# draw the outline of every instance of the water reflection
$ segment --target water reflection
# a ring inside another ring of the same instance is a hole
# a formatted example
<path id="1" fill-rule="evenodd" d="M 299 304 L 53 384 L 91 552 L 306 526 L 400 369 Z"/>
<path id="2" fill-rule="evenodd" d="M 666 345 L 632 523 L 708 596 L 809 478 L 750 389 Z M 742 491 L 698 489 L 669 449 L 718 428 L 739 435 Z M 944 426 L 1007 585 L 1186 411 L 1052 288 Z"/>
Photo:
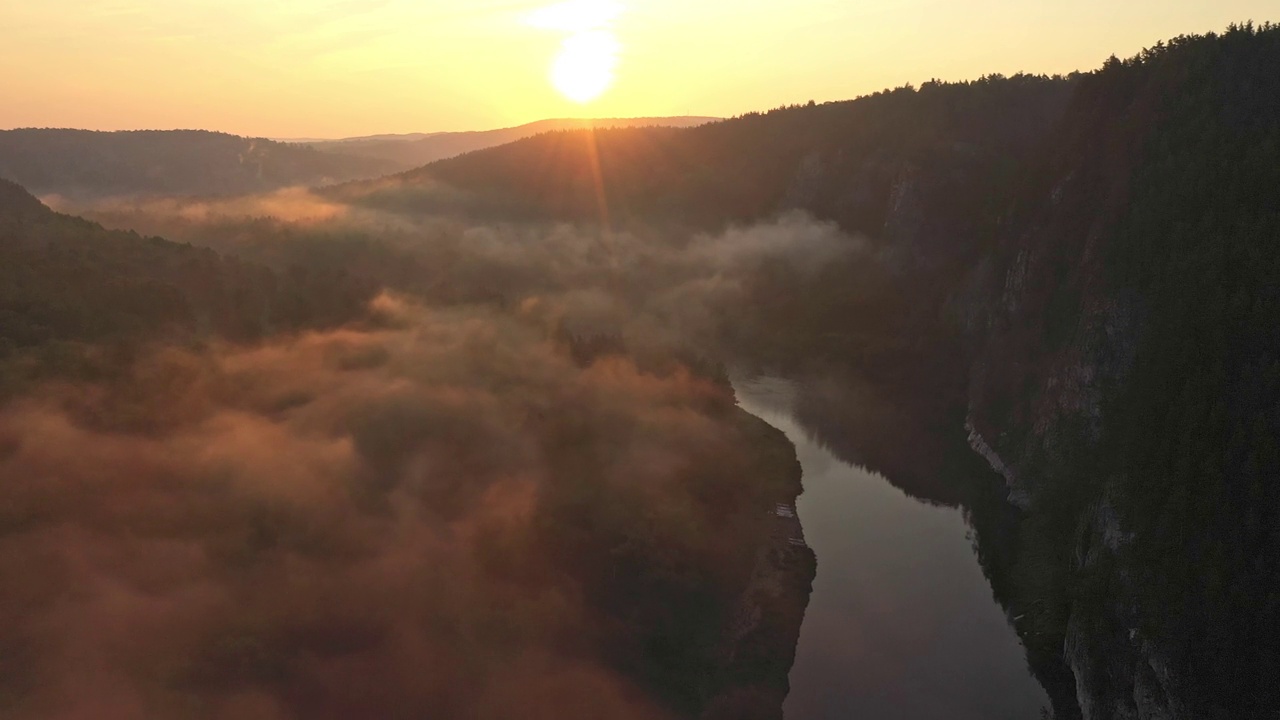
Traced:
<path id="1" fill-rule="evenodd" d="M 863 718 L 1021 720 L 1037 718 L 1048 698 L 1027 670 L 1022 647 L 997 604 L 974 556 L 968 530 L 960 511 L 950 506 L 918 502 L 880 476 L 840 460 L 797 421 L 797 408 L 813 406 L 813 398 L 838 398 L 832 389 L 801 388 L 786 381 L 767 378 L 735 382 L 741 405 L 785 432 L 795 445 L 804 470 L 805 491 L 797 504 L 806 535 L 818 558 L 818 572 L 802 631 L 785 711 L 788 720 Z M 841 435 L 828 424 L 827 442 Z M 904 466 L 921 466 L 904 459 Z M 857 452 L 856 442 L 846 451 Z"/>

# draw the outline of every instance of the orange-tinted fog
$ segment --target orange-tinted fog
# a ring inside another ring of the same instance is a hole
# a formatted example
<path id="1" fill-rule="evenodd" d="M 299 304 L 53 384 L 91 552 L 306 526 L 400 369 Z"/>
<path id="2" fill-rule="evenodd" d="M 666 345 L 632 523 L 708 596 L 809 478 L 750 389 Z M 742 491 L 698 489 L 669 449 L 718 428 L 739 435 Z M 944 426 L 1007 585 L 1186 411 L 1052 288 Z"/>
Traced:
<path id="1" fill-rule="evenodd" d="M 0 528 L 0 576 L 17 580 L 0 597 L 0 697 L 22 698 L 5 709 L 5 717 L 68 719 L 196 716 L 217 718 L 566 717 L 656 718 L 662 715 L 600 655 L 617 644 L 618 619 L 595 598 L 593 552 L 573 535 L 600 524 L 619 536 L 652 537 L 695 554 L 672 563 L 713 563 L 726 552 L 690 491 L 692 475 L 728 482 L 748 469 L 732 453 L 738 442 L 714 410 L 730 401 L 722 390 L 681 370 L 654 375 L 617 356 L 581 368 L 549 338 L 538 318 L 510 318 L 479 310 L 431 311 L 383 296 L 377 303 L 383 324 L 283 339 L 255 348 L 159 349 L 139 358 L 122 378 L 39 387 L 0 412 Z"/>

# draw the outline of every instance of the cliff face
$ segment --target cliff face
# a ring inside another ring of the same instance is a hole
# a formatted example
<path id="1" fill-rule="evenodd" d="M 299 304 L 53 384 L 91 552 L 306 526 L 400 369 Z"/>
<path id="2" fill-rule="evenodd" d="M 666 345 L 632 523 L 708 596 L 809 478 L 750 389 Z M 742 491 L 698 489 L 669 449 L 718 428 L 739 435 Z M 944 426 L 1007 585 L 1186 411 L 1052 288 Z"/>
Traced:
<path id="1" fill-rule="evenodd" d="M 1048 563 L 1057 577 L 1050 587 L 1025 579 L 1009 610 L 1014 614 L 1043 613 L 1031 632 L 1053 635 L 1075 683 L 1074 708 L 1067 699 L 1057 698 L 1059 716 L 1079 715 L 1087 720 L 1176 718 L 1178 684 L 1165 674 L 1165 683 L 1157 682 L 1154 669 L 1168 665 L 1151 643 L 1137 634 L 1132 618 L 1136 611 L 1123 588 L 1132 575 L 1114 566 L 1102 567 L 1104 558 L 1121 552 L 1125 537 L 1118 515 L 1105 498 L 1108 485 L 1123 480 L 1095 475 L 1082 458 L 1096 453 L 1107 429 L 1105 406 L 1111 395 L 1129 379 L 1141 333 L 1142 299 L 1106 283 L 1105 244 L 1110 223 L 1104 209 L 1124 202 L 1119 187 L 1109 199 L 1107 169 L 1077 166 L 1044 197 L 1030 228 L 1010 236 L 996 254 L 997 272 L 980 322 L 969 329 L 976 349 L 972 364 L 966 428 L 972 446 L 1007 481 L 1010 501 L 1040 523 L 1051 516 L 1057 528 L 1072 528 L 1074 533 L 1028 529 L 1019 541 L 1043 551 L 1027 550 L 1017 565 Z M 1096 600 L 1105 617 L 1093 617 L 1068 598 L 1079 577 L 1090 572 L 1110 574 L 1107 583 L 1115 591 Z M 1018 576 L 1023 569 L 1015 566 L 1006 570 Z"/>
<path id="2" fill-rule="evenodd" d="M 1276 664 L 1276 640 L 1270 639 L 1277 585 L 1268 565 L 1276 543 L 1275 401 L 1276 334 L 1263 328 L 1273 321 L 1280 278 L 1273 258 L 1280 196 L 1275 180 L 1280 132 L 1280 33 L 1239 28 L 1219 37 L 1185 38 L 1123 63 L 1116 61 L 1081 84 L 997 250 L 983 308 L 967 329 L 974 349 L 968 402 L 970 442 L 1009 483 L 1011 497 L 1024 511 L 1017 560 L 1004 569 L 1014 585 L 1011 613 L 1033 615 L 1035 632 L 1054 636 L 1075 680 L 1078 711 L 1086 719 L 1256 717 L 1276 711 L 1277 700 L 1263 678 Z"/>

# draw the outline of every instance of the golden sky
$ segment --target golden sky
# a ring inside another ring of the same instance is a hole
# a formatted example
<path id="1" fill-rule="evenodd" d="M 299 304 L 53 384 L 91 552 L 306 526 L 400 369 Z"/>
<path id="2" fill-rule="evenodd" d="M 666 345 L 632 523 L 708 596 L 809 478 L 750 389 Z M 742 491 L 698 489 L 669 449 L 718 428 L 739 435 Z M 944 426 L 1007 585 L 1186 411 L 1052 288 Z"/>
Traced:
<path id="1" fill-rule="evenodd" d="M 968 79 L 992 72 L 1064 72 L 1097 67 L 1112 52 L 1123 56 L 1176 34 L 1223 29 L 1231 21 L 1280 19 L 1276 0 L 579 0 L 445 2 L 441 0 L 0 0 L 0 127 L 201 128 L 272 137 L 335 137 L 390 132 L 486 129 L 551 117 L 612 117 L 692 114 L 724 116 L 796 102 L 835 100 L 930 78 Z"/>

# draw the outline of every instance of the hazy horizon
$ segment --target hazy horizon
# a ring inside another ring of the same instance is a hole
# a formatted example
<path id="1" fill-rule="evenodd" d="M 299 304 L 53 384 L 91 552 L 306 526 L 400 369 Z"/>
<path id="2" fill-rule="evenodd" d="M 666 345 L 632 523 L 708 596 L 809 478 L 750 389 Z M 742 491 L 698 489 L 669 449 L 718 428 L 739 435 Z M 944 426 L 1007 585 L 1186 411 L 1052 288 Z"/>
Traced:
<path id="1" fill-rule="evenodd" d="M 1180 33 L 1218 31 L 1233 22 L 1269 20 L 1276 8 L 1261 0 L 1134 2 L 1116 5 L 1096 0 L 1073 4 L 984 0 L 976 8 L 931 0 L 852 6 L 827 0 L 734 3 L 712 0 L 692 6 L 668 0 L 571 0 L 559 3 L 497 0 L 457 5 L 380 0 L 256 4 L 241 0 L 168 4 L 152 0 L 58 0 L 38 5 L 0 1 L 0 59 L 10 66 L 40 70 L 0 77 L 0 92 L 25 101 L 0 108 L 0 128 L 51 127 L 105 130 L 196 128 L 267 138 L 342 138 L 371 135 L 496 129 L 561 117 L 733 116 L 786 104 L 849 99 L 879 90 L 932 79 L 965 80 L 993 73 L 1064 73 L 1095 68 L 1112 54 L 1127 55 Z"/>
<path id="2" fill-rule="evenodd" d="M 714 122 L 727 118 L 696 115 L 680 116 L 589 117 L 556 117 L 540 118 L 515 125 L 507 125 L 456 130 L 442 130 L 428 129 L 400 132 L 373 132 L 357 135 L 320 137 L 316 136 L 270 136 L 235 133 L 215 127 L 132 127 L 109 129 L 63 126 L 22 126 L 0 127 L 0 132 L 19 130 L 67 130 L 97 132 L 200 132 L 226 133 L 253 139 L 265 139 L 278 142 L 299 143 L 322 143 L 358 140 L 473 133 L 484 133 L 515 129 L 526 126 L 544 123 L 573 122 L 592 123 L 622 121 L 692 119 Z"/>

